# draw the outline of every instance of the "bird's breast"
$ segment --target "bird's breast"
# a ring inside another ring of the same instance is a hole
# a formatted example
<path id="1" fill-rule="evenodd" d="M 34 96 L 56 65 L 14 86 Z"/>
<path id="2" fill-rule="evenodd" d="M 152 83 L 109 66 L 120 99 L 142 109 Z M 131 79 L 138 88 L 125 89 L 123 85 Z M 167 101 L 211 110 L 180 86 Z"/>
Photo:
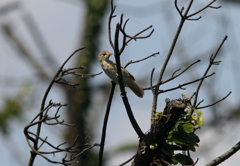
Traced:
<path id="1" fill-rule="evenodd" d="M 114 82 L 118 83 L 117 73 L 117 69 L 115 63 L 111 62 L 113 61 L 107 60 L 103 60 L 101 63 L 101 65 L 106 75 L 108 75 Z M 127 83 L 129 80 L 130 82 L 134 80 L 134 79 L 130 77 L 129 73 L 125 70 L 124 71 L 121 67 L 121 70 L 124 82 Z"/>
<path id="2" fill-rule="evenodd" d="M 117 71 L 116 67 L 114 63 L 110 61 L 104 61 L 106 60 L 102 61 L 101 65 L 106 75 L 108 75 L 113 81 L 117 83 L 118 81 L 118 79 L 116 75 Z"/>

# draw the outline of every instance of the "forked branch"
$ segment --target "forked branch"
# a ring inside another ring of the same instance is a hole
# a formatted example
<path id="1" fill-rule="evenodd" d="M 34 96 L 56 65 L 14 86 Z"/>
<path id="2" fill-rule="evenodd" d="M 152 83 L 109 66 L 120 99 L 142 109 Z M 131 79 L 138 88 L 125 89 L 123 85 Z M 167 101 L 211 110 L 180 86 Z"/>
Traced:
<path id="1" fill-rule="evenodd" d="M 64 122 L 64 120 L 60 120 L 59 112 L 62 107 L 67 106 L 67 104 L 53 103 L 51 99 L 46 107 L 45 105 L 47 97 L 51 90 L 54 83 L 64 84 L 65 85 L 74 87 L 78 85 L 77 83 L 70 83 L 63 78 L 65 76 L 70 74 L 72 75 L 86 77 L 92 77 L 99 74 L 89 74 L 89 75 L 77 73 L 76 70 L 80 70 L 84 68 L 80 67 L 76 67 L 67 69 L 63 69 L 66 63 L 71 59 L 73 55 L 85 48 L 82 47 L 71 54 L 62 65 L 57 72 L 50 83 L 43 97 L 41 105 L 40 111 L 33 119 L 30 124 L 25 127 L 24 130 L 25 137 L 28 144 L 31 149 L 31 155 L 29 161 L 29 166 L 32 166 L 37 155 L 42 157 L 46 160 L 51 163 L 57 164 L 68 165 L 80 155 L 85 151 L 90 149 L 95 146 L 98 146 L 98 144 L 91 145 L 87 144 L 83 145 L 77 145 L 73 144 L 72 146 L 65 148 L 61 148 L 65 143 L 58 144 L 57 146 L 54 145 L 45 138 L 41 138 L 40 134 L 43 124 L 48 125 L 57 125 L 74 126 L 74 124 L 69 124 Z M 55 161 L 50 159 L 47 155 L 51 154 L 53 155 L 62 152 L 73 154 L 67 160 L 67 155 L 60 161 Z M 53 149 L 52 151 L 42 151 L 40 150 L 43 145 L 46 145 Z M 54 116 L 50 117 L 49 113 L 52 109 L 56 107 Z M 36 126 L 37 128 L 36 134 L 32 132 L 29 129 Z M 76 140 L 80 137 L 78 136 Z"/>
<path id="2" fill-rule="evenodd" d="M 220 44 L 218 48 L 214 54 L 210 56 L 208 68 L 207 66 L 205 73 L 204 72 L 203 77 L 207 75 L 210 69 L 213 65 L 217 65 L 221 62 L 219 61 L 215 61 L 215 59 L 217 56 L 224 43 L 227 39 L 228 38 L 226 35 Z M 193 103 L 193 107 L 196 107 L 197 103 L 198 97 L 199 92 L 204 80 L 203 78 L 199 83 L 199 84 L 195 93 L 195 98 Z"/>

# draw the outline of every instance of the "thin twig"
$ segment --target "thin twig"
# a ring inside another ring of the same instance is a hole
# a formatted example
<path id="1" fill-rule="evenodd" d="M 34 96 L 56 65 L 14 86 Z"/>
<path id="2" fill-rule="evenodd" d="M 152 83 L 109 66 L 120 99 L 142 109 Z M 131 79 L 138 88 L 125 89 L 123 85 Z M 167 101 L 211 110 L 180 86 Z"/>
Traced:
<path id="1" fill-rule="evenodd" d="M 178 70 L 175 71 L 172 75 L 172 77 L 166 80 L 161 82 L 161 84 L 164 84 L 176 78 L 185 72 L 191 67 L 197 63 L 201 61 L 199 60 L 196 61 L 187 66 L 183 71 L 178 74 L 174 76 L 174 75 Z"/>
<path id="2" fill-rule="evenodd" d="M 133 36 L 127 35 L 125 31 L 125 29 L 126 25 L 129 20 L 129 19 L 126 20 L 124 24 L 125 25 L 121 25 L 123 24 L 123 14 L 122 14 L 120 19 L 120 23 L 119 26 L 120 24 L 120 29 L 119 29 L 122 33 L 123 34 L 122 47 L 119 52 L 120 52 L 120 56 L 125 48 L 125 45 L 126 47 L 129 40 L 130 42 L 130 39 L 134 39 L 135 40 L 140 39 L 144 39 L 149 37 L 153 34 L 154 30 L 154 28 L 148 35 L 144 36 L 137 37 L 137 36 L 145 31 L 146 30 L 143 30 L 135 35 Z M 131 38 L 127 41 L 126 43 L 126 38 Z M 147 27 L 146 29 L 148 29 Z"/>
<path id="3" fill-rule="evenodd" d="M 181 70 L 181 68 L 180 68 L 175 71 L 173 73 L 171 78 L 174 77 L 174 76 L 177 72 Z"/>
<path id="4" fill-rule="evenodd" d="M 122 45 L 121 49 L 119 49 L 119 57 L 121 55 L 124 50 L 126 46 L 126 45 L 125 42 L 126 44 L 127 35 L 124 30 L 127 23 L 129 19 L 125 22 L 124 26 L 121 24 L 123 24 L 123 15 L 122 13 L 120 20 L 119 29 L 122 33 L 123 34 Z M 124 28 L 122 30 L 122 25 Z"/>
<path id="5" fill-rule="evenodd" d="M 226 99 L 232 92 L 230 91 L 226 96 L 219 100 L 211 104 L 205 106 L 199 107 L 197 107 L 197 109 L 201 109 L 209 107 L 214 105 Z"/>
<path id="6" fill-rule="evenodd" d="M 181 13 L 181 20 L 178 27 L 177 31 L 175 35 L 172 43 L 167 56 L 161 69 L 157 82 L 157 86 L 154 88 L 156 88 L 155 92 L 156 92 L 153 97 L 152 110 L 152 117 L 150 118 L 154 118 L 154 116 L 156 112 L 157 107 L 157 103 L 158 95 L 160 93 L 157 93 L 159 88 L 162 81 L 163 76 L 168 64 L 171 57 L 177 41 L 181 31 L 187 15 L 193 2 L 193 0 L 191 0 L 189 3 L 189 4 L 183 16 L 182 15 Z M 176 5 L 176 0 L 175 3 Z"/>
<path id="7" fill-rule="evenodd" d="M 158 94 L 167 92 L 172 91 L 178 89 L 184 89 L 181 87 L 187 86 L 185 85 L 189 85 L 202 80 L 203 79 L 210 77 L 216 73 L 213 73 L 206 76 L 202 76 L 204 77 L 197 79 L 193 81 L 188 82 L 183 84 L 180 84 L 176 87 L 165 90 L 160 90 L 158 93 Z"/>
<path id="8" fill-rule="evenodd" d="M 203 17 L 200 16 L 196 18 L 190 18 L 192 19 L 188 18 L 186 19 L 192 21 L 197 21 L 201 19 Z"/>
<path id="9" fill-rule="evenodd" d="M 179 9 L 177 4 L 177 0 L 175 0 L 175 7 L 177 10 L 180 16 L 183 17 L 182 15 L 182 11 L 179 10 L 181 9 Z"/>
<path id="10" fill-rule="evenodd" d="M 136 155 L 133 156 L 129 159 L 118 166 L 123 166 L 128 163 L 134 159 Z"/>
<path id="11" fill-rule="evenodd" d="M 196 106 L 197 109 L 199 105 L 203 102 L 205 101 L 203 100 L 201 100 Z M 194 91 L 194 96 L 196 94 Z"/>
<path id="12" fill-rule="evenodd" d="M 127 40 L 125 44 L 127 45 L 134 37 L 136 37 L 149 29 L 153 27 L 152 26 L 151 24 L 150 26 L 144 29 L 135 35 L 134 34 L 133 38 L 131 38 L 128 40 Z"/>
<path id="13" fill-rule="evenodd" d="M 137 40 L 138 39 L 145 39 L 149 37 L 153 34 L 154 30 L 154 28 L 148 35 L 144 36 L 137 37 L 133 36 L 130 36 L 126 34 L 127 37 L 131 39 Z"/>
<path id="14" fill-rule="evenodd" d="M 187 16 L 189 18 L 201 12 L 209 7 L 214 9 L 218 9 L 222 7 L 221 6 L 215 7 L 211 6 L 211 4 L 212 4 L 217 0 L 214 0 L 212 1 L 207 5 L 201 9 Z"/>
<path id="15" fill-rule="evenodd" d="M 179 76 L 185 72 L 191 67 L 195 64 L 201 61 L 199 60 L 196 61 L 187 66 L 183 71 L 178 74 L 174 76 L 175 73 L 181 69 L 176 70 L 172 75 L 172 77 L 164 81 L 160 82 L 160 83 L 150 87 L 142 88 L 145 90 L 152 90 L 152 88 L 156 88 L 158 86 L 166 83 L 174 79 Z"/>
<path id="16" fill-rule="evenodd" d="M 42 123 L 45 119 L 44 117 L 43 119 L 43 112 L 45 109 L 45 103 L 48 95 L 52 87 L 55 82 L 55 80 L 59 75 L 62 71 L 62 70 L 65 65 L 71 58 L 74 55 L 79 51 L 80 51 L 86 47 L 81 47 L 83 48 L 78 49 L 71 54 L 65 61 L 59 69 L 53 78 L 46 91 L 43 97 L 41 105 L 40 112 L 38 115 L 39 123 L 38 121 L 37 126 L 36 137 L 34 141 L 33 141 L 31 137 L 28 136 L 28 130 L 30 126 L 30 125 L 24 128 L 24 133 L 27 140 L 28 142 L 28 139 L 32 140 L 34 145 L 33 146 L 30 159 L 29 160 L 29 165 L 33 165 L 33 163 L 37 154 L 38 155 L 40 154 L 36 153 L 39 148 L 38 145 L 39 137 L 41 129 Z M 45 155 L 44 158 L 46 159 Z M 43 157 L 42 154 L 41 156 Z M 33 124 L 32 122 L 31 124 Z M 48 158 L 47 160 L 49 160 Z"/>
<path id="17" fill-rule="evenodd" d="M 132 60 L 127 63 L 124 67 L 125 68 L 131 64 L 140 62 L 148 59 L 149 58 L 153 57 L 157 54 L 159 54 L 159 52 L 155 53 L 154 53 L 144 58 L 139 60 L 133 61 Z"/>
<path id="18" fill-rule="evenodd" d="M 150 82 L 150 86 L 153 94 L 154 94 L 153 81 L 153 76 L 155 69 L 156 68 L 153 68 L 151 73 Z"/>
<path id="19" fill-rule="evenodd" d="M 85 78 L 94 77 L 103 73 L 103 72 L 98 73 L 94 74 L 86 74 L 78 73 L 74 71 L 72 72 L 66 72 L 66 74 L 71 74 L 77 76 L 82 76 L 80 77 Z"/>
<path id="20" fill-rule="evenodd" d="M 111 0 L 111 6 L 110 4 L 111 8 L 111 12 L 109 16 L 108 23 L 108 36 L 111 47 L 114 49 L 114 47 L 111 36 L 111 24 L 112 18 L 116 17 L 112 14 L 115 12 L 116 6 L 113 6 L 113 0 Z"/>
<path id="21" fill-rule="evenodd" d="M 215 62 L 214 61 L 220 50 L 224 43 L 227 39 L 229 37 L 225 36 L 218 48 L 215 53 L 215 54 L 210 57 L 209 64 L 204 74 L 202 75 L 205 76 L 206 76 L 212 66 L 212 64 L 213 66 Z M 196 107 L 198 98 L 198 95 L 201 87 L 204 80 L 203 78 L 199 83 L 199 84 L 196 91 L 195 98 L 193 103 L 193 107 Z"/>

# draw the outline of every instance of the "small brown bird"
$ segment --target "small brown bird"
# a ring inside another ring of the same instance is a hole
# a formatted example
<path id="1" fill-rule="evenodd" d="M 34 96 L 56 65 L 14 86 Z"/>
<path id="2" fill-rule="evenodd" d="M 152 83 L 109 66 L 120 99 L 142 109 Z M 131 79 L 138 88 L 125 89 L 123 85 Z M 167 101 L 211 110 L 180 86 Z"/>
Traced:
<path id="1" fill-rule="evenodd" d="M 109 57 L 113 54 L 105 50 L 101 52 L 99 56 L 99 62 L 106 75 L 112 79 L 115 83 L 118 83 L 117 72 L 117 70 L 116 63 L 110 60 L 109 61 Z M 142 98 L 144 94 L 144 92 L 142 88 L 136 83 L 134 78 L 125 68 L 121 67 L 122 74 L 124 83 L 125 83 L 125 86 L 129 87 L 138 97 Z"/>

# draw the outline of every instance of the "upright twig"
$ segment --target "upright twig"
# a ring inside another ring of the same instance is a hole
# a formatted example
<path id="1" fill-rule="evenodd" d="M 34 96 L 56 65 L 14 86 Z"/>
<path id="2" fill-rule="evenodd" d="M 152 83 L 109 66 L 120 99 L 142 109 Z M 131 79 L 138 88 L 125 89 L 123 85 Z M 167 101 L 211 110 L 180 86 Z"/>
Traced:
<path id="1" fill-rule="evenodd" d="M 125 31 L 125 29 L 129 20 L 123 21 L 123 13 L 120 18 L 120 21 L 116 26 L 114 41 L 114 44 L 113 44 L 111 36 L 111 21 L 114 16 L 115 18 L 115 15 L 113 15 L 116 7 L 114 6 L 113 5 L 113 0 L 111 0 L 111 12 L 109 18 L 108 25 L 108 29 L 109 41 L 111 46 L 114 50 L 114 54 L 116 61 L 117 71 L 117 75 L 121 93 L 122 99 L 124 104 L 130 121 L 134 129 L 139 137 L 142 138 L 144 134 L 143 133 L 138 124 L 132 112 L 131 107 L 128 101 L 125 90 L 125 86 L 123 82 L 123 78 L 122 76 L 121 69 L 120 56 L 124 50 L 127 44 L 129 42 L 133 39 L 135 40 L 140 39 L 148 38 L 153 33 L 153 29 L 147 36 L 139 36 L 139 35 L 147 30 L 153 26 L 151 26 L 141 31 L 135 35 L 133 36 L 128 35 Z M 119 46 L 119 37 L 120 31 L 123 36 L 122 42 L 121 48 Z M 129 38 L 129 39 L 127 42 L 127 38 Z"/>
<path id="2" fill-rule="evenodd" d="M 184 15 L 182 15 L 181 11 L 179 14 L 181 15 L 181 19 L 177 30 L 172 43 L 167 56 L 161 69 L 157 82 L 159 85 L 154 88 L 153 92 L 153 96 L 152 111 L 152 116 L 151 116 L 153 119 L 155 112 L 156 114 L 157 105 L 158 95 L 157 93 L 161 83 L 163 75 L 165 71 L 171 57 L 177 41 L 181 31 L 187 15 L 193 2 L 193 0 L 191 0 L 188 5 L 187 10 L 186 10 Z M 178 10 L 177 5 L 177 0 L 175 0 L 176 7 Z"/>
<path id="3" fill-rule="evenodd" d="M 114 53 L 116 62 L 117 70 L 117 75 L 119 83 L 122 99 L 124 104 L 130 121 L 133 127 L 139 138 L 142 138 L 144 135 L 135 118 L 132 112 L 131 107 L 128 101 L 128 99 L 126 95 L 125 88 L 123 81 L 123 79 L 121 69 L 120 57 L 119 44 L 118 40 L 119 40 L 120 25 L 119 22 L 116 26 L 114 42 Z M 123 46 L 122 48 L 124 48 Z"/>
<path id="4" fill-rule="evenodd" d="M 113 0 L 111 0 L 111 6 L 110 4 L 111 10 L 111 12 L 109 16 L 108 23 L 108 34 L 109 42 L 112 48 L 114 48 L 114 45 L 112 41 L 111 34 L 111 24 L 112 18 L 116 17 L 116 15 L 113 15 L 115 11 L 116 7 L 117 6 L 113 6 Z"/>
<path id="5" fill-rule="evenodd" d="M 211 56 L 209 60 L 209 64 L 204 74 L 203 73 L 203 77 L 207 75 L 209 71 L 212 66 L 213 65 L 217 65 L 222 61 L 216 61 L 215 63 L 215 58 L 216 58 L 220 50 L 224 43 L 227 39 L 229 37 L 225 36 L 218 48 L 214 54 L 212 55 Z M 193 103 L 193 107 L 196 107 L 198 98 L 198 95 L 201 87 L 204 80 L 204 77 L 199 83 L 199 84 L 195 93 L 195 98 Z"/>
<path id="6" fill-rule="evenodd" d="M 152 89 L 153 96 L 152 111 L 152 117 L 153 119 L 155 112 L 156 114 L 158 95 L 159 94 L 158 92 L 160 87 L 163 83 L 162 79 L 172 54 L 175 47 L 180 34 L 185 21 L 188 20 L 197 20 L 201 18 L 201 17 L 195 19 L 191 19 L 191 17 L 192 17 L 204 10 L 208 8 L 212 8 L 216 9 L 220 7 L 214 7 L 210 5 L 216 1 L 217 0 L 214 0 L 204 7 L 196 12 L 192 14 L 189 14 L 190 9 L 194 1 L 195 0 L 190 0 L 190 1 L 185 11 L 184 13 L 184 8 L 183 8 L 180 10 L 177 4 L 177 0 L 175 0 L 175 7 L 179 14 L 181 18 L 180 22 L 175 35 L 173 41 L 171 45 L 168 53 L 166 57 L 162 67 L 156 84 L 154 87 L 155 88 L 149 88 L 147 89 Z M 169 81 L 173 79 L 177 76 L 171 76 L 173 77 L 168 80 Z"/>
<path id="7" fill-rule="evenodd" d="M 143 90 L 152 90 L 153 92 L 153 88 L 158 87 L 156 86 L 161 85 L 171 81 L 176 78 L 180 76 L 184 73 L 191 67 L 197 63 L 201 61 L 199 60 L 198 60 L 194 62 L 189 65 L 183 70 L 179 73 L 177 75 L 176 73 L 182 69 L 177 69 L 172 75 L 171 77 L 166 80 L 162 81 L 158 84 L 154 85 L 153 87 L 152 83 L 150 87 L 143 88 L 145 89 Z M 162 90 L 158 90 L 159 93 L 162 93 Z"/>
<path id="8" fill-rule="evenodd" d="M 113 97 L 116 84 L 115 82 L 111 81 L 112 85 L 112 86 L 108 102 L 105 114 L 102 130 L 102 135 L 101 140 L 99 153 L 98 160 L 98 166 L 102 166 L 102 162 L 104 149 L 105 143 L 106 132 L 108 120 L 109 115 L 111 107 L 112 99 Z"/>

